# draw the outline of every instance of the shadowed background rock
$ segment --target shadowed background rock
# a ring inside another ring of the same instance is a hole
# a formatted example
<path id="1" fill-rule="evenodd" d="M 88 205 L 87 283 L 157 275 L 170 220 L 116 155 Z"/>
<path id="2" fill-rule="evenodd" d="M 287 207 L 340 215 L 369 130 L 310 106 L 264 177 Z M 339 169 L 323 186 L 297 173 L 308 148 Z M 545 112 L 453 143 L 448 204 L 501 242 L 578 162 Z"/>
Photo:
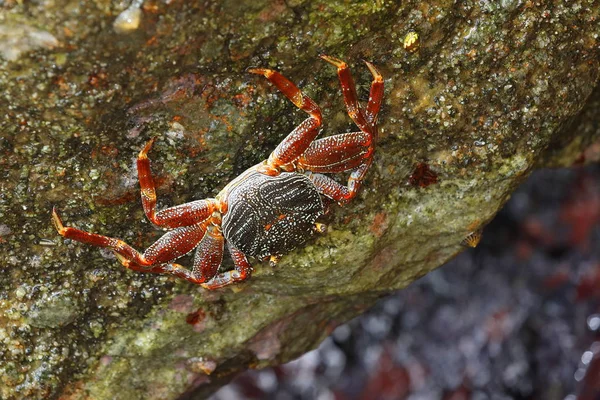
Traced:
<path id="1" fill-rule="evenodd" d="M 0 229 L 0 398 L 203 398 L 240 371 L 285 362 L 316 346 L 334 327 L 356 315 L 392 290 L 400 289 L 462 251 L 462 240 L 491 220 L 516 187 L 536 166 L 569 164 L 593 159 L 599 153 L 587 150 L 599 137 L 597 105 L 599 10 L 586 1 L 537 3 L 509 1 L 496 5 L 477 2 L 366 2 L 354 4 L 330 1 L 180 2 L 3 2 L 0 7 Z M 245 73 L 247 67 L 274 68 L 294 81 L 324 109 L 324 135 L 356 130 L 345 113 L 335 72 L 316 56 L 322 52 L 348 61 L 363 100 L 371 78 L 360 59 L 372 61 L 385 75 L 385 101 L 380 118 L 380 139 L 373 165 L 358 197 L 345 208 L 331 207 L 328 233 L 282 259 L 276 270 L 258 262 L 253 279 L 235 289 L 212 292 L 173 278 L 133 273 L 121 267 L 110 252 L 62 240 L 51 225 L 50 210 L 56 204 L 72 226 L 121 238 L 142 250 L 160 235 L 144 218 L 136 179 L 135 156 L 148 138 L 159 135 L 152 157 L 161 207 L 215 195 L 234 176 L 264 158 L 305 116 L 264 81 Z M 418 34 L 417 48 L 404 49 L 404 37 L 412 31 Z"/>

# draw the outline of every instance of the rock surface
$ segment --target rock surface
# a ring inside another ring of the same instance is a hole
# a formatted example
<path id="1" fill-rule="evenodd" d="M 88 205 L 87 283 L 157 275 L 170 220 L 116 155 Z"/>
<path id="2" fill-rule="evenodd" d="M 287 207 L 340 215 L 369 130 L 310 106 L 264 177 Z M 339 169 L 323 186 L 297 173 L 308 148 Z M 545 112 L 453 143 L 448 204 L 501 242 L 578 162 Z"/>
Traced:
<path id="1" fill-rule="evenodd" d="M 477 2 L 367 2 L 353 5 L 333 1 L 179 2 L 56 1 L 35 3 L 7 1 L 0 8 L 0 63 L 0 375 L 0 398 L 203 398 L 244 368 L 258 368 L 289 360 L 316 346 L 334 327 L 361 312 L 386 293 L 400 289 L 462 251 L 461 240 L 489 222 L 529 172 L 538 165 L 563 165 L 584 159 L 582 151 L 600 137 L 597 117 L 598 91 L 589 99 L 599 79 L 599 10 L 586 1 L 543 3 L 508 1 L 492 4 Z M 254 278 L 237 288 L 209 292 L 179 280 L 125 271 L 109 252 L 60 239 L 49 220 L 52 205 L 59 207 L 67 224 L 120 238 L 142 250 L 160 235 L 144 218 L 136 181 L 135 156 L 149 137 L 159 138 L 151 154 L 161 207 L 213 195 L 241 171 L 263 159 L 305 117 L 263 80 L 244 72 L 249 67 L 274 67 L 293 80 L 324 109 L 324 135 L 355 130 L 344 110 L 334 69 L 316 58 L 322 52 L 349 62 L 364 99 L 370 77 L 360 59 L 374 61 L 385 77 L 386 100 L 380 118 L 380 138 L 374 163 L 360 195 L 345 209 L 332 205 L 326 234 L 284 258 L 276 270 L 254 260 Z M 403 48 L 403 37 L 413 30 L 420 40 L 414 52 Z"/>

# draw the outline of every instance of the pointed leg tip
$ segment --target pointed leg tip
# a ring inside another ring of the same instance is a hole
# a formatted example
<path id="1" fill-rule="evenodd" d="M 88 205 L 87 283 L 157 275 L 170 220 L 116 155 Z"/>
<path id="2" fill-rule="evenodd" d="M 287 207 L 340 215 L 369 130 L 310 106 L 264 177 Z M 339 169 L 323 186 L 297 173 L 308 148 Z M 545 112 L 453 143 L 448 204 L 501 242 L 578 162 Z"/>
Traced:
<path id="1" fill-rule="evenodd" d="M 370 62 L 366 60 L 363 60 L 367 66 L 369 70 L 375 79 L 377 81 L 382 82 L 383 80 L 383 78 L 381 74 L 377 68 Z"/>
<path id="2" fill-rule="evenodd" d="M 143 159 L 147 158 L 147 153 L 149 152 L 157 138 L 156 136 L 154 137 L 153 137 L 147 142 L 146 143 L 144 147 L 140 152 L 138 158 Z"/>
<path id="3" fill-rule="evenodd" d="M 114 254 L 120 263 L 125 267 L 129 267 L 130 263 L 130 261 L 126 259 L 123 255 L 120 254 L 115 251 L 113 251 Z"/>
<path id="4" fill-rule="evenodd" d="M 246 72 L 253 74 L 262 75 L 268 78 L 270 76 L 273 74 L 273 71 L 269 69 L 259 68 L 250 68 L 246 70 L 248 71 Z"/>
<path id="5" fill-rule="evenodd" d="M 335 66 L 339 69 L 341 68 L 345 68 L 347 65 L 345 62 L 337 58 L 333 57 L 323 54 L 322 54 L 318 56 L 325 61 Z"/>
<path id="6" fill-rule="evenodd" d="M 52 217 L 55 221 L 56 220 L 60 221 L 60 216 L 59 218 L 58 212 L 56 206 L 53 206 L 52 211 Z"/>
<path id="7" fill-rule="evenodd" d="M 64 226 L 55 206 L 53 206 L 52 213 L 52 217 L 53 223 L 59 234 L 63 235 L 64 231 Z"/>
<path id="8" fill-rule="evenodd" d="M 212 291 L 226 287 L 230 289 L 235 292 L 238 292 L 242 290 L 242 287 L 236 284 L 244 280 L 238 272 L 234 270 L 235 271 L 229 271 L 219 276 L 217 276 L 207 282 L 199 284 L 202 288 L 208 290 Z"/>

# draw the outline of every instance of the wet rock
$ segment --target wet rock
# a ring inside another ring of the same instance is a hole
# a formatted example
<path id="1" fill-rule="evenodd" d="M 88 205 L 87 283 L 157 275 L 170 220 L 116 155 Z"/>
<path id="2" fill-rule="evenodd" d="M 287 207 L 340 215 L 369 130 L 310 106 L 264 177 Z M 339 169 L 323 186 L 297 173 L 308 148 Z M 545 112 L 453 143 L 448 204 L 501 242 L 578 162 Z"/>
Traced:
<path id="1" fill-rule="evenodd" d="M 369 307 L 381 296 L 405 286 L 463 250 L 462 239 L 486 225 L 535 165 L 568 163 L 577 158 L 598 135 L 591 122 L 581 125 L 564 147 L 558 137 L 585 113 L 587 121 L 598 121 L 585 107 L 598 78 L 598 11 L 585 2 L 556 3 L 506 2 L 500 4 L 371 2 L 353 5 L 331 1 L 256 2 L 241 7 L 239 2 L 134 2 L 141 15 L 129 32 L 115 31 L 114 22 L 128 6 L 119 2 L 60 1 L 35 3 L 7 1 L 0 5 L 1 26 L 24 25 L 49 32 L 56 41 L 28 47 L 17 56 L 0 55 L 0 330 L 0 398 L 115 398 L 165 398 L 206 395 L 244 368 L 286 361 L 317 345 L 334 327 Z M 135 157 L 149 137 L 159 137 L 150 155 L 161 207 L 212 196 L 241 171 L 261 160 L 306 117 L 263 80 L 244 72 L 249 67 L 276 68 L 294 81 L 324 109 L 324 135 L 356 130 L 345 112 L 334 68 L 317 59 L 320 52 L 345 59 L 351 65 L 361 99 L 366 98 L 370 76 L 360 59 L 371 60 L 385 76 L 385 92 L 376 157 L 359 196 L 344 209 L 332 204 L 326 234 L 282 259 L 276 270 L 253 259 L 257 271 L 248 283 L 213 293 L 171 278 L 125 271 L 110 253 L 61 239 L 50 222 L 50 210 L 57 205 L 67 224 L 120 238 L 143 250 L 161 235 L 144 218 L 136 182 Z M 436 173 L 435 185 L 409 184 L 414 167 L 423 164 Z M 185 367 L 188 359 L 211 360 L 209 377 Z M 419 44 L 413 53 L 405 50 L 403 40 L 410 31 L 418 34 Z M 203 310 L 202 329 L 187 321 L 194 310 Z"/>

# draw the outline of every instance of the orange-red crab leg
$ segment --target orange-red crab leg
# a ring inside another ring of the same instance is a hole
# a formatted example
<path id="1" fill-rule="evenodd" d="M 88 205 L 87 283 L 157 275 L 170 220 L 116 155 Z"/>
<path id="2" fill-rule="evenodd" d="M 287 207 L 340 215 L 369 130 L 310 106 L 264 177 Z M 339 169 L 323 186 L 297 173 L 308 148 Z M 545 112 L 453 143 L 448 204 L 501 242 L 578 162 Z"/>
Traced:
<path id="1" fill-rule="evenodd" d="M 311 172 L 307 174 L 321 193 L 343 204 L 351 200 L 357 193 L 368 169 L 372 162 L 373 148 L 373 139 L 371 133 L 361 132 L 354 132 L 327 137 L 314 142 L 298 161 L 298 167 Z M 354 169 L 349 178 L 347 187 L 328 177 L 318 173 L 334 173 L 346 171 Z"/>
<path id="2" fill-rule="evenodd" d="M 342 91 L 348 114 L 358 127 L 365 132 L 370 132 L 376 136 L 376 121 L 383 96 L 383 79 L 380 73 L 372 63 L 364 61 L 373 76 L 373 80 L 371 86 L 369 100 L 366 110 L 364 113 L 359 103 L 354 83 L 349 69 L 346 63 L 339 59 L 321 54 L 322 59 L 337 67 L 337 71 Z"/>
<path id="3" fill-rule="evenodd" d="M 345 104 L 350 117 L 361 130 L 365 132 L 371 132 L 371 126 L 367 121 L 360 106 L 354 82 L 349 69 L 346 63 L 339 59 L 325 55 L 321 55 L 320 58 L 337 67 L 337 72 L 339 79 Z"/>
<path id="4" fill-rule="evenodd" d="M 203 280 L 198 278 L 194 275 L 192 271 L 179 264 L 175 263 L 160 264 L 156 266 L 150 267 L 145 267 L 134 263 L 130 261 L 125 261 L 120 255 L 116 255 L 122 263 L 127 268 L 137 272 L 152 273 L 170 275 L 189 281 L 196 284 L 203 282 Z"/>
<path id="5" fill-rule="evenodd" d="M 373 142 L 372 137 L 369 133 L 361 132 L 348 133 L 330 136 L 313 142 L 298 160 L 298 167 L 303 170 L 314 172 L 329 173 L 336 173 L 351 170 L 358 167 L 372 157 L 373 149 Z"/>
<path id="6" fill-rule="evenodd" d="M 377 132 L 376 122 L 383 95 L 383 77 L 371 63 L 365 62 L 373 76 L 368 105 L 364 113 L 358 101 L 354 83 L 345 62 L 329 56 L 320 56 L 326 61 L 336 66 L 348 114 L 362 132 L 358 132 L 336 135 L 315 141 L 298 160 L 299 168 L 310 171 L 308 175 L 320 192 L 342 204 L 346 203 L 354 197 L 358 191 L 372 161 L 373 153 Z M 349 178 L 347 187 L 328 177 L 314 172 L 329 173 L 341 172 L 354 169 Z"/>
<path id="7" fill-rule="evenodd" d="M 209 225 L 205 234 L 198 246 L 195 253 L 192 274 L 195 280 L 195 283 L 203 283 L 211 280 L 217 273 L 218 269 L 222 263 L 224 246 L 225 241 L 221 231 L 214 225 Z"/>
<path id="8" fill-rule="evenodd" d="M 211 280 L 209 282 L 201 284 L 204 288 L 212 290 L 219 288 L 238 282 L 244 281 L 250 277 L 253 269 L 246 257 L 243 253 L 228 243 L 228 248 L 234 262 L 234 270 L 225 272 L 217 275 Z"/>
<path id="9" fill-rule="evenodd" d="M 365 115 L 369 123 L 374 127 L 376 126 L 378 113 L 379 113 L 384 92 L 384 83 L 382 75 L 379 72 L 374 65 L 369 62 L 365 61 L 366 64 L 370 71 L 373 76 L 373 80 L 371 84 L 369 98 Z"/>
<path id="10" fill-rule="evenodd" d="M 345 204 L 355 197 L 361 185 L 365 175 L 372 161 L 368 159 L 368 162 L 360 166 L 352 172 L 348 180 L 348 185 L 345 186 L 326 176 L 321 174 L 315 174 L 309 173 L 308 176 L 313 182 L 319 191 L 324 195 L 336 201 L 341 204 Z"/>
<path id="11" fill-rule="evenodd" d="M 277 147 L 270 155 L 267 163 L 273 170 L 267 169 L 261 172 L 272 174 L 277 174 L 280 167 L 285 168 L 286 164 L 293 162 L 298 156 L 303 153 L 319 132 L 322 120 L 321 111 L 318 105 L 311 99 L 300 91 L 298 87 L 278 72 L 268 69 L 249 69 L 249 73 L 259 74 L 264 76 L 273 84 L 291 101 L 300 109 L 308 113 L 310 116 L 291 132 Z"/>
<path id="12" fill-rule="evenodd" d="M 93 245 L 112 249 L 125 267 L 139 271 L 144 271 L 158 273 L 171 273 L 173 267 L 161 266 L 187 253 L 195 248 L 203 237 L 206 229 L 206 223 L 177 228 L 165 234 L 152 245 L 142 254 L 121 240 L 80 230 L 75 228 L 64 226 L 56 210 L 53 209 L 52 217 L 58 233 L 66 238 Z"/>
<path id="13" fill-rule="evenodd" d="M 217 200 L 211 199 L 199 200 L 169 208 L 156 212 L 156 203 L 157 201 L 155 187 L 150 168 L 150 162 L 147 155 L 153 144 L 156 138 L 154 138 L 147 142 L 145 146 L 140 152 L 137 159 L 138 177 L 141 189 L 141 198 L 144 211 L 148 219 L 157 226 L 168 228 L 174 228 L 192 225 L 204 221 L 218 208 L 219 204 Z"/>

